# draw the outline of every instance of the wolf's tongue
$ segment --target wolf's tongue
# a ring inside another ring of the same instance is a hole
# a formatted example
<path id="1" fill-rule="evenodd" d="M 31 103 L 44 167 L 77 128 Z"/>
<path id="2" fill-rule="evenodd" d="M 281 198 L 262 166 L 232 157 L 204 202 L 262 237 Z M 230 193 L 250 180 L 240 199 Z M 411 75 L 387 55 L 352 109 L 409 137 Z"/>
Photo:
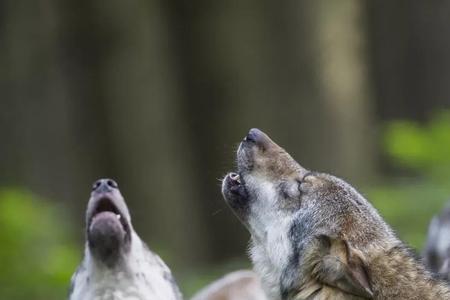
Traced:
<path id="1" fill-rule="evenodd" d="M 120 222 L 121 216 L 120 214 L 116 214 L 113 212 L 109 211 L 106 211 L 98 213 L 93 217 L 90 227 L 91 230 L 96 223 L 101 222 L 108 222 L 108 221 L 112 223 L 117 222 L 117 221 Z"/>

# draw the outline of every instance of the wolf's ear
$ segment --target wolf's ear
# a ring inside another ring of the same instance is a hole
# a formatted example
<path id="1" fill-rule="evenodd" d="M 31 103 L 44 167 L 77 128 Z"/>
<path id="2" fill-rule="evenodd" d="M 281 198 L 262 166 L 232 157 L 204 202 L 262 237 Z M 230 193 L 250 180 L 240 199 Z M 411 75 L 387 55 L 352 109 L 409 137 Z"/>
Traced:
<path id="1" fill-rule="evenodd" d="M 373 299 L 373 292 L 372 290 L 364 261 L 358 251 L 350 246 L 346 241 L 339 238 L 334 238 L 324 235 L 318 236 L 324 255 L 318 264 L 315 273 L 321 281 L 331 286 L 333 286 L 351 294 L 369 299 Z"/>

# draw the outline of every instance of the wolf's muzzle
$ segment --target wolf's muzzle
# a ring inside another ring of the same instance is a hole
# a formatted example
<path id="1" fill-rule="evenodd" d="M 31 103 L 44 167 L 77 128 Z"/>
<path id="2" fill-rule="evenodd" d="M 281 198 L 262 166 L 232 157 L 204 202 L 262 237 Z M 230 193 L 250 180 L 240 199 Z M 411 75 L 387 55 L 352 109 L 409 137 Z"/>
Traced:
<path id="1" fill-rule="evenodd" d="M 248 212 L 249 206 L 249 198 L 247 190 L 243 181 L 240 175 L 236 173 L 232 172 L 232 173 L 227 174 L 223 180 L 222 187 L 222 193 L 227 203 L 233 210 L 239 218 L 244 219 Z"/>

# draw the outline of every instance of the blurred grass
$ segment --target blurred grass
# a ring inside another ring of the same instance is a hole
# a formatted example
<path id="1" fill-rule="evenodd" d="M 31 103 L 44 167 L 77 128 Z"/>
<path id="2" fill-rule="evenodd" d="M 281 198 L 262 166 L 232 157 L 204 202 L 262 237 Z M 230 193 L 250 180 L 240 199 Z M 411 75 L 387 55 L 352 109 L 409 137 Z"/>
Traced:
<path id="1" fill-rule="evenodd" d="M 408 172 L 411 177 L 400 180 L 391 178 L 380 185 L 366 188 L 368 197 L 379 210 L 389 223 L 398 233 L 401 238 L 417 249 L 421 249 L 424 243 L 429 222 L 432 216 L 441 210 L 450 197 L 450 111 L 441 111 L 436 113 L 427 124 L 420 124 L 416 122 L 401 120 L 391 122 L 386 127 L 383 139 L 383 146 L 393 165 Z"/>
<path id="2" fill-rule="evenodd" d="M 64 210 L 43 199 L 21 189 L 0 189 L 0 299 L 25 299 L 46 300 L 66 298 L 70 277 L 79 262 L 82 251 L 74 242 L 72 232 Z M 399 237 L 418 250 L 422 248 L 430 218 L 441 210 L 450 195 L 450 112 L 444 111 L 435 115 L 428 124 L 423 125 L 403 120 L 391 122 L 386 126 L 383 138 L 383 148 L 394 166 L 409 176 L 401 179 L 396 176 L 383 178 L 383 182 L 362 189 L 367 197 L 391 226 L 397 231 Z M 194 270 L 185 270 L 177 273 L 177 280 L 185 296 L 190 296 L 210 282 L 233 270 L 252 267 L 248 260 L 233 260 L 220 265 L 199 267 Z M 166 249 L 164 253 L 169 257 L 177 253 Z M 175 271 L 177 266 L 171 266 Z"/>
<path id="3" fill-rule="evenodd" d="M 424 244 L 429 223 L 433 215 L 439 212 L 443 207 L 450 194 L 450 188 L 432 184 L 418 182 L 414 184 L 410 184 L 401 183 L 394 185 L 379 186 L 374 188 L 368 189 L 366 195 L 384 218 L 397 233 L 401 239 L 420 252 Z"/>
<path id="4" fill-rule="evenodd" d="M 0 278 L 0 299 L 63 299 L 67 296 L 68 281 L 79 259 L 67 227 L 67 223 L 61 213 L 48 202 L 29 193 L 15 189 L 2 189 L 0 193 Z"/>

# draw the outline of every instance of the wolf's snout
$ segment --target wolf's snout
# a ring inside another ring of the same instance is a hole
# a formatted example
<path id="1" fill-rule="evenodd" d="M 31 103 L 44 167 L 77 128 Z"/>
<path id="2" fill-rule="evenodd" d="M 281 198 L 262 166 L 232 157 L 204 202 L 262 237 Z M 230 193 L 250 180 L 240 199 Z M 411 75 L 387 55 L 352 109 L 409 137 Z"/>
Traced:
<path id="1" fill-rule="evenodd" d="M 260 130 L 256 128 L 252 128 L 248 133 L 244 139 L 244 141 L 249 142 L 258 143 L 256 144 L 263 142 L 266 135 Z"/>
<path id="2" fill-rule="evenodd" d="M 244 139 L 245 141 L 250 142 L 256 142 L 259 138 L 260 134 L 262 133 L 259 129 L 255 128 L 252 128 L 248 133 Z"/>
<path id="3" fill-rule="evenodd" d="M 241 177 L 238 173 L 232 172 L 227 174 L 223 180 L 222 187 L 222 193 L 227 203 L 233 210 L 240 219 L 244 222 L 248 213 L 248 209 L 249 205 L 248 200 L 249 199 L 245 183 L 241 179 Z"/>
<path id="4" fill-rule="evenodd" d="M 269 148 L 271 144 L 273 144 L 272 140 L 263 132 L 260 130 L 256 128 L 252 128 L 248 133 L 244 139 L 243 143 L 254 144 L 263 149 Z"/>
<path id="5" fill-rule="evenodd" d="M 118 187 L 118 185 L 114 180 L 110 179 L 99 179 L 93 184 L 92 191 L 95 193 L 107 193 L 112 191 L 113 189 L 117 189 Z"/>

